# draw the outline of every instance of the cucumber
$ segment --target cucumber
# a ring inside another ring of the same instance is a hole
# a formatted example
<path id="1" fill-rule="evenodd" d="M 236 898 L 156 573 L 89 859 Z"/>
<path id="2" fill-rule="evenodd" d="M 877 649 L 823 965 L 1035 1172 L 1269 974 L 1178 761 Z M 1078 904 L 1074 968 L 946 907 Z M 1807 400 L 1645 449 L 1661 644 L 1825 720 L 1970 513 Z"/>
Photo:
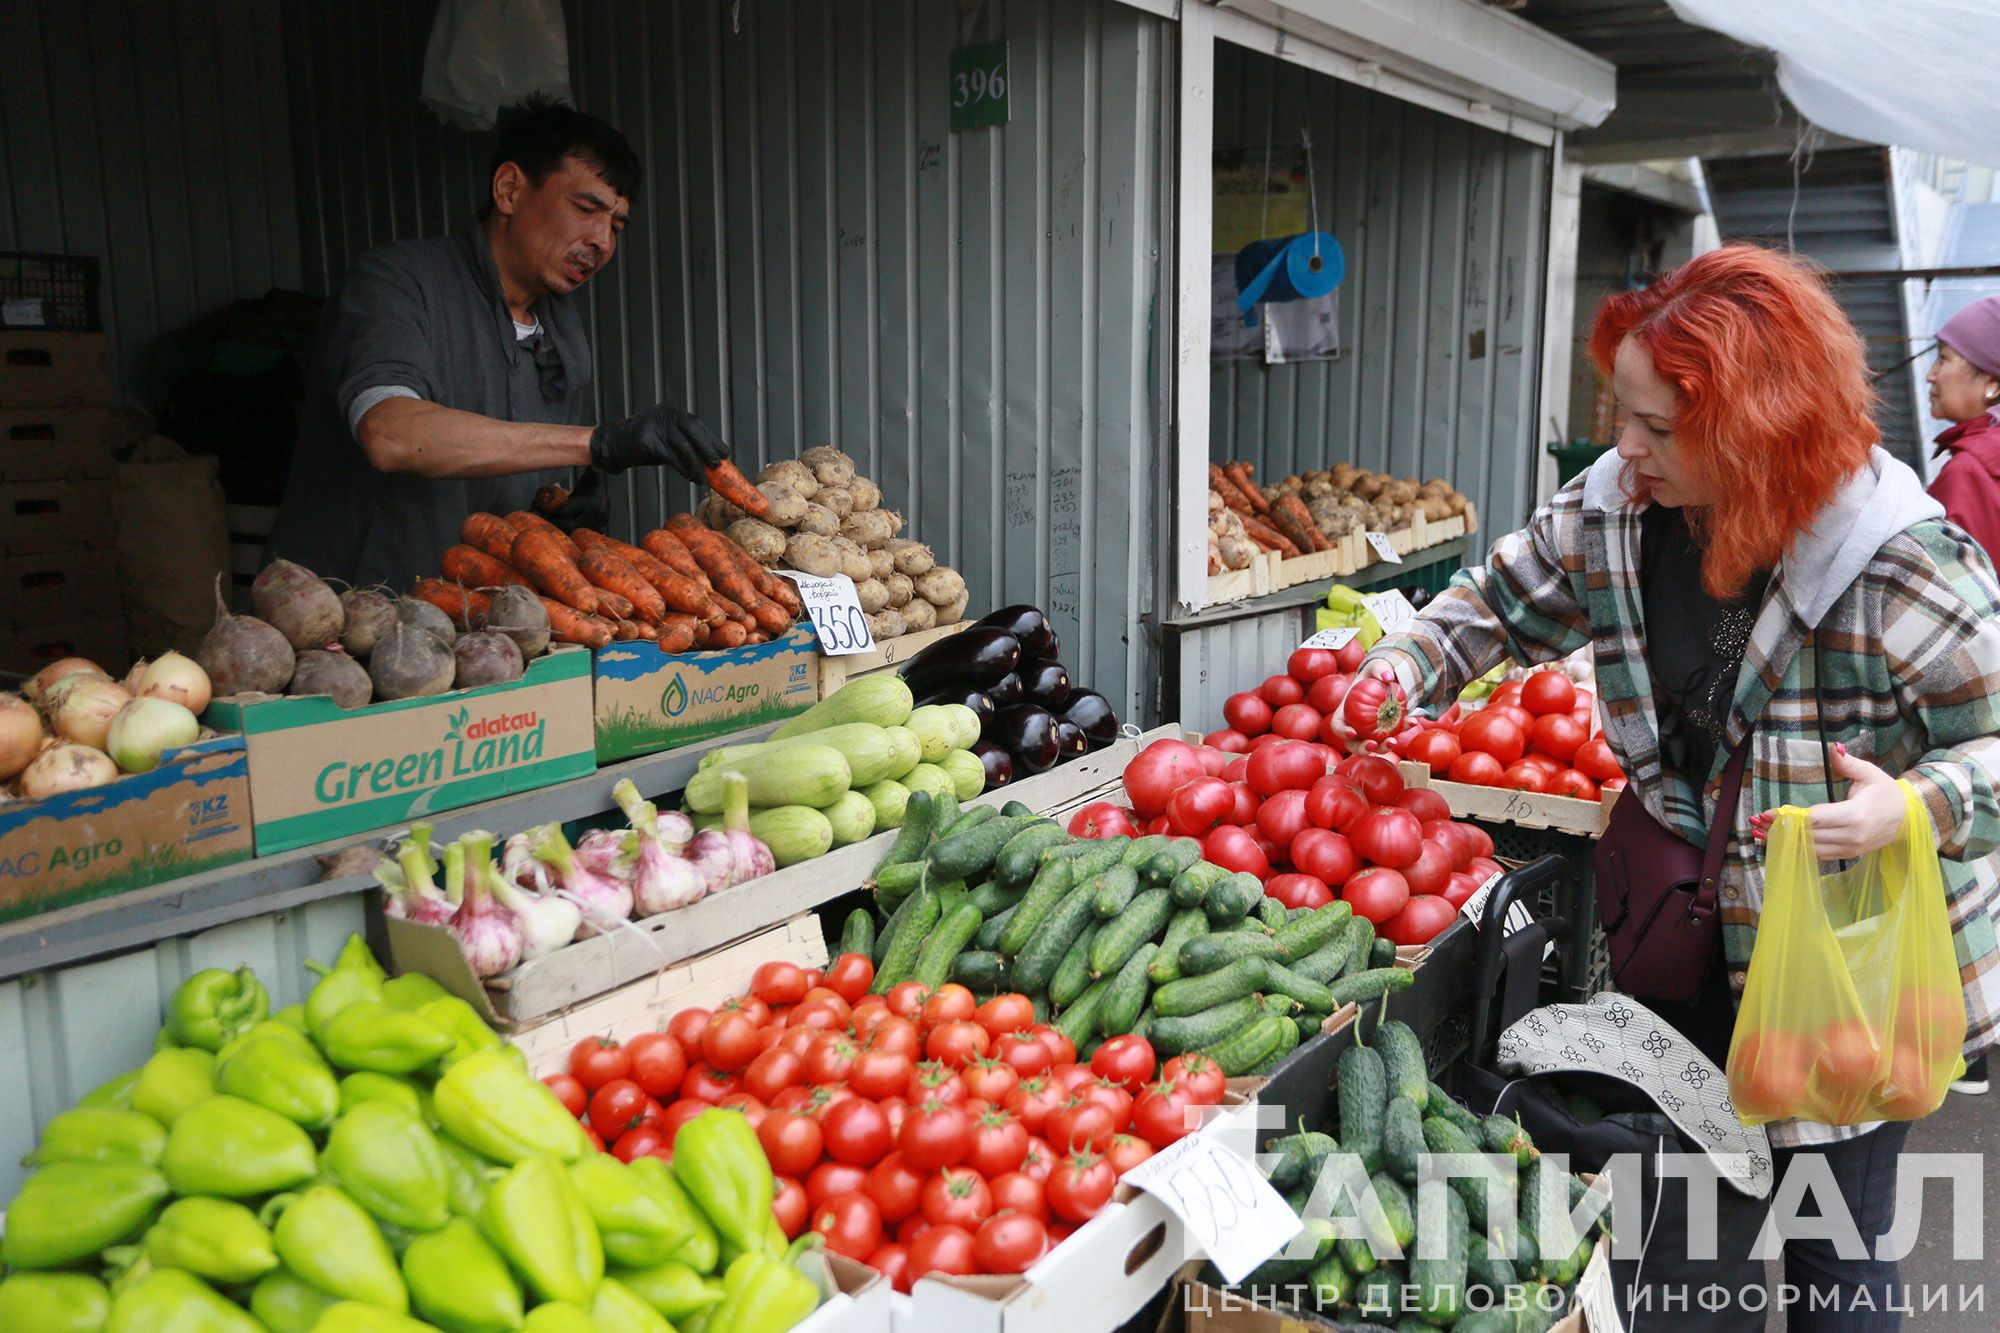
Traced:
<path id="1" fill-rule="evenodd" d="M 1352 973 L 1332 983 L 1329 988 L 1338 1004 L 1357 1003 L 1378 998 L 1384 995 L 1406 989 L 1414 983 L 1414 972 L 1396 967 L 1385 967 Z"/>
<path id="2" fill-rule="evenodd" d="M 1469 1289 L 1484 1289 L 1490 1296 L 1483 1304 L 1496 1306 L 1503 1302 L 1507 1289 L 1518 1281 L 1511 1260 L 1492 1251 L 1482 1233 L 1474 1232 L 1469 1239 L 1467 1282 Z M 1465 1328 L 1465 1322 L 1461 1321 L 1458 1327 Z"/>
<path id="3" fill-rule="evenodd" d="M 1179 979 L 1181 975 L 1178 958 L 1180 947 L 1189 940 L 1207 933 L 1208 921 L 1206 914 L 1197 904 L 1180 907 L 1171 918 L 1149 971 L 1150 980 L 1157 986 Z"/>
<path id="4" fill-rule="evenodd" d="M 876 866 L 873 878 L 878 879 L 884 869 L 920 859 L 930 837 L 932 825 L 933 801 L 929 792 L 912 792 L 904 810 L 904 820 L 895 839 L 881 861 Z"/>
<path id="5" fill-rule="evenodd" d="M 1158 1015 L 1156 1007 L 1146 1035 L 1159 1054 L 1176 1055 L 1208 1046 L 1265 1015 L 1253 996 L 1246 995 L 1185 1016 Z"/>
<path id="6" fill-rule="evenodd" d="M 1295 1015 L 1293 1020 L 1299 1031 L 1301 1042 L 1307 1041 L 1320 1034 L 1324 1027 L 1327 1016 L 1311 1010 L 1302 1010 Z"/>
<path id="7" fill-rule="evenodd" d="M 1454 1192 L 1462 1198 L 1467 1215 L 1482 1233 L 1493 1232 L 1505 1240 L 1510 1238 L 1509 1218 L 1501 1215 L 1497 1229 L 1488 1197 L 1487 1187 L 1492 1175 L 1490 1171 L 1482 1171 L 1478 1176 L 1452 1176 L 1449 1183 Z M 1449 1121 L 1439 1116 L 1429 1116 L 1423 1120 L 1422 1131 L 1427 1149 L 1432 1153 L 1477 1155 L 1484 1151 L 1475 1140 Z M 1564 1254 L 1575 1246 L 1573 1232 L 1563 1247 Z M 1528 1182 L 1524 1179 L 1520 1185 L 1525 1189 Z M 1567 1199 L 1566 1189 L 1561 1197 Z M 1567 1216 L 1566 1205 L 1562 1211 Z"/>
<path id="8" fill-rule="evenodd" d="M 856 907 L 848 916 L 844 924 L 838 946 L 839 954 L 857 953 L 872 956 L 876 933 L 874 914 L 867 907 Z"/>
<path id="9" fill-rule="evenodd" d="M 1540 1156 L 1528 1133 L 1518 1120 L 1498 1115 L 1490 1115 L 1480 1120 L 1478 1138 L 1488 1152 L 1510 1154 L 1524 1167 Z M 1581 1181 L 1572 1180 L 1572 1206 L 1580 1194 Z"/>
<path id="10" fill-rule="evenodd" d="M 939 920 L 940 908 L 938 894 L 927 885 L 913 894 L 907 905 L 911 913 L 899 923 L 892 917 L 888 934 L 892 936 L 871 988 L 871 993 L 883 995 L 910 975 L 917 962 L 925 937 Z"/>
<path id="11" fill-rule="evenodd" d="M 1463 1313 L 1470 1232 L 1467 1209 L 1456 1192 L 1444 1195 L 1445 1211 L 1441 1245 L 1428 1234 L 1421 1236 L 1408 1266 L 1411 1283 L 1415 1289 L 1417 1314 L 1427 1322 L 1441 1326 L 1455 1323 Z M 1437 1224 L 1426 1219 L 1426 1232 Z"/>
<path id="12" fill-rule="evenodd" d="M 964 819 L 930 848 L 928 856 L 932 876 L 948 879 L 972 879 L 988 875 L 1001 851 L 1032 819 L 1009 819 L 995 815 L 966 828 Z"/>
<path id="13" fill-rule="evenodd" d="M 1517 1333 L 1517 1324 L 1514 1317 L 1499 1309 L 1471 1309 L 1452 1325 L 1456 1333 Z"/>
<path id="14" fill-rule="evenodd" d="M 1252 932 L 1230 931 L 1210 934 L 1190 939 L 1182 945 L 1177 959 L 1183 975 L 1199 975 L 1219 970 L 1233 962 L 1246 958 L 1275 959 L 1280 949 L 1273 937 L 1260 931 Z"/>
<path id="15" fill-rule="evenodd" d="M 999 808 L 999 813 L 1003 816 L 1011 817 L 1022 816 L 1031 816 L 1036 813 L 1028 806 L 1022 802 L 1010 799 Z"/>
<path id="16" fill-rule="evenodd" d="M 1343 929 L 1348 946 L 1348 950 L 1341 976 L 1364 970 L 1368 965 L 1369 952 L 1375 942 L 1376 936 L 1373 924 L 1367 918 L 1357 916 L 1351 918 Z"/>
<path id="17" fill-rule="evenodd" d="M 1236 1290 L 1266 1294 L 1267 1299 L 1283 1299 L 1284 1289 L 1301 1283 L 1316 1264 L 1333 1250 L 1335 1228 L 1330 1220 L 1322 1218 L 1305 1219 L 1305 1230 L 1300 1237 L 1282 1247 L 1278 1254 L 1257 1267 L 1236 1286 Z M 1307 1250 L 1307 1236 L 1311 1237 L 1311 1249 Z"/>
<path id="18" fill-rule="evenodd" d="M 985 920 L 974 938 L 974 947 L 981 950 L 998 951 L 1001 935 L 1017 910 L 1017 906 L 1007 908 Z"/>
<path id="19" fill-rule="evenodd" d="M 1051 860 L 1043 865 L 1024 896 L 1014 909 L 1014 914 L 998 940 L 999 952 L 1011 958 L 1017 956 L 1056 906 L 1064 900 L 1076 882 L 1074 876 L 1078 862 L 1070 860 Z"/>
<path id="20" fill-rule="evenodd" d="M 1265 1012 L 1221 1039 L 1202 1048 L 1204 1054 L 1212 1057 L 1227 1077 L 1239 1077 L 1262 1065 L 1275 1052 L 1280 1050 L 1285 1040 L 1285 1030 L 1290 1028 L 1295 1038 L 1296 1028 L 1287 1020 Z"/>
<path id="21" fill-rule="evenodd" d="M 1328 984 L 1340 974 L 1346 962 L 1350 945 L 1349 937 L 1344 929 L 1337 927 L 1330 941 L 1315 951 L 1289 964 L 1292 972 L 1323 985 Z"/>
<path id="22" fill-rule="evenodd" d="M 1132 869 L 1136 872 L 1144 868 L 1154 856 L 1166 849 L 1173 840 L 1163 834 L 1151 834 L 1130 840 L 1129 845 L 1121 852 L 1119 863 Z"/>
<path id="23" fill-rule="evenodd" d="M 1137 871 L 1122 863 L 1106 871 L 1098 881 L 1093 900 L 1093 910 L 1100 920 L 1109 920 L 1118 916 L 1137 893 L 1140 883 Z"/>
<path id="24" fill-rule="evenodd" d="M 1422 1124 L 1423 1118 L 1421 1107 L 1407 1097 L 1392 1095 L 1387 1105 L 1382 1134 L 1382 1158 L 1384 1167 L 1397 1181 L 1413 1187 L 1417 1181 L 1421 1156 L 1426 1150 Z"/>
<path id="25" fill-rule="evenodd" d="M 1104 922 L 1092 945 L 1089 963 L 1092 978 L 1108 976 L 1119 972 L 1141 945 L 1151 940 L 1163 930 L 1174 911 L 1169 891 L 1163 887 L 1146 890 L 1133 899 L 1117 919 Z"/>
<path id="26" fill-rule="evenodd" d="M 1169 884 L 1176 906 L 1183 908 L 1200 907 L 1205 901 L 1208 893 L 1215 885 L 1228 877 L 1229 873 L 1220 867 L 1204 861 L 1198 861 L 1174 877 Z"/>
<path id="27" fill-rule="evenodd" d="M 1089 967 L 1090 950 L 1095 938 L 1102 928 L 1102 923 L 1090 921 L 1075 939 L 1059 964 L 1048 986 L 1049 998 L 1059 1012 L 1076 1001 L 1090 985 L 1092 978 Z"/>
<path id="28" fill-rule="evenodd" d="M 1053 820 L 1031 820 L 1004 847 L 994 863 L 994 878 L 1009 886 L 1025 888 L 1033 879 L 1042 862 L 1044 853 L 1053 847 L 1068 841 L 1069 835 Z"/>
<path id="29" fill-rule="evenodd" d="M 1302 1131 L 1273 1141 L 1264 1152 L 1278 1156 L 1268 1177 L 1272 1186 L 1282 1192 L 1302 1187 L 1311 1189 L 1325 1163 L 1340 1147 L 1332 1136 L 1316 1131 Z"/>
<path id="30" fill-rule="evenodd" d="M 1572 1174 L 1569 1183 L 1569 1206 L 1573 1218 L 1591 1187 L 1579 1176 Z M 1610 1210 L 1606 1208 L 1599 1212 L 1590 1229 L 1590 1234 L 1600 1239 L 1609 1240 L 1609 1225 L 1611 1218 Z M 1539 1153 L 1535 1152 L 1532 1157 L 1539 1157 Z"/>
<path id="31" fill-rule="evenodd" d="M 1352 914 L 1351 905 L 1343 901 L 1334 901 L 1286 922 L 1275 931 L 1275 938 L 1281 947 L 1281 957 L 1288 963 L 1305 958 L 1329 943 Z"/>
<path id="32" fill-rule="evenodd" d="M 1274 959 L 1268 959 L 1267 964 L 1268 978 L 1266 984 L 1267 989 L 1295 1000 L 1303 1008 L 1322 1016 L 1332 1013 L 1337 1006 L 1327 986 L 1299 975 Z"/>
<path id="33" fill-rule="evenodd" d="M 1184 977 L 1161 986 L 1154 992 L 1152 1002 L 1156 1013 L 1163 1017 L 1175 1017 L 1196 1014 L 1236 999 L 1247 997 L 1264 988 L 1268 981 L 1270 967 L 1266 959 L 1247 956 L 1209 973 Z"/>
<path id="34" fill-rule="evenodd" d="M 1342 1256 L 1342 1250 L 1353 1242 L 1338 1242 L 1335 1254 L 1327 1257 L 1314 1266 L 1308 1278 L 1313 1303 L 1321 1309 L 1331 1310 L 1347 1303 L 1354 1284 L 1354 1277 L 1348 1270 Z"/>
<path id="35" fill-rule="evenodd" d="M 1343 1267 L 1351 1274 L 1358 1277 L 1374 1272 L 1378 1264 L 1373 1248 L 1365 1238 L 1347 1238 L 1339 1241 L 1336 1246 L 1336 1253 Z"/>
<path id="36" fill-rule="evenodd" d="M 1335 1085 L 1338 1091 L 1339 1139 L 1347 1150 L 1360 1156 L 1367 1171 L 1373 1174 L 1381 1165 L 1383 1127 L 1387 1108 L 1387 1082 L 1380 1055 L 1372 1048 L 1355 1044 L 1342 1053 L 1337 1064 Z"/>
<path id="37" fill-rule="evenodd" d="M 1085 850 L 1078 854 L 1074 870 L 1075 882 L 1080 883 L 1101 874 L 1119 863 L 1125 849 L 1123 844 L 1129 840 L 1117 838 L 1086 840 Z"/>
<path id="38" fill-rule="evenodd" d="M 880 868 L 869 881 L 878 899 L 899 900 L 915 890 L 927 875 L 927 864 L 922 858 Z"/>
<path id="39" fill-rule="evenodd" d="M 1204 904 L 1212 920 L 1219 925 L 1241 920 L 1264 898 L 1263 884 L 1254 876 L 1245 872 L 1239 872 L 1216 884 L 1209 892 Z"/>
<path id="40" fill-rule="evenodd" d="M 1439 1116 L 1449 1121 L 1469 1137 L 1479 1135 L 1481 1131 L 1479 1119 L 1436 1083 L 1431 1081 L 1428 1086 L 1429 1093 L 1425 1108 L 1427 1116 Z"/>
<path id="41" fill-rule="evenodd" d="M 1560 1263 L 1553 1281 L 1566 1292 L 1574 1286 L 1583 1268 L 1589 1261 L 1594 1243 L 1586 1236 L 1581 1239 L 1566 1259 Z"/>
<path id="42" fill-rule="evenodd" d="M 1377 938 L 1369 951 L 1369 965 L 1373 968 L 1384 968 L 1394 966 L 1397 958 L 1396 947 L 1393 942 L 1386 939 Z"/>
<path id="43" fill-rule="evenodd" d="M 1064 957 L 1087 925 L 1093 923 L 1091 886 L 1087 884 L 1070 890 L 1033 931 L 1032 936 L 1012 959 L 1014 982 L 1019 991 L 1031 994 L 1047 987 Z M 1017 916 L 1006 934 L 1019 925 L 1021 908 L 1017 908 Z M 1002 954 L 1009 953 L 1003 935 Z"/>
<path id="44" fill-rule="evenodd" d="M 1567 1202 L 1569 1196 L 1568 1183 L 1550 1162 L 1539 1158 L 1522 1169 L 1519 1180 L 1519 1221 L 1521 1244 L 1532 1260 L 1524 1266 L 1524 1275 L 1556 1282 L 1579 1244 Z M 1545 1228 L 1549 1237 L 1547 1247 L 1542 1246 Z"/>
<path id="45" fill-rule="evenodd" d="M 1427 1066 L 1421 1043 L 1409 1025 L 1396 1020 L 1380 1022 L 1373 1039 L 1376 1048 L 1383 1058 L 1391 1096 L 1408 1098 L 1421 1111 L 1426 1108 L 1428 1097 Z"/>
<path id="46" fill-rule="evenodd" d="M 1013 886 L 993 877 L 972 890 L 969 900 L 980 909 L 983 918 L 990 918 L 1016 905 L 1025 895 L 1028 885 Z"/>
<path id="47" fill-rule="evenodd" d="M 1288 923 L 1288 909 L 1277 899 L 1266 896 L 1259 900 L 1255 909 L 1258 917 L 1267 929 L 1275 931 Z"/>
<path id="48" fill-rule="evenodd" d="M 1391 1237 L 1407 1255 L 1417 1235 L 1413 1199 L 1402 1185 L 1386 1173 L 1378 1172 L 1371 1177 L 1371 1185 L 1375 1192 Z"/>
<path id="49" fill-rule="evenodd" d="M 1267 1075 L 1296 1049 L 1302 1039 L 1302 1034 L 1296 1022 L 1288 1017 L 1281 1020 L 1278 1045 L 1267 1056 L 1248 1071 L 1252 1075 Z"/>
<path id="50" fill-rule="evenodd" d="M 954 880 L 948 882 L 932 885 L 932 891 L 937 895 L 940 911 L 940 921 L 954 910 L 969 901 L 969 894 L 964 880 Z"/>
<path id="51" fill-rule="evenodd" d="M 1148 997 L 1150 986 L 1147 976 L 1147 967 L 1160 947 L 1152 942 L 1144 942 L 1125 962 L 1113 978 L 1099 1012 L 1098 1031 L 1107 1038 L 1133 1031 Z"/>
<path id="52" fill-rule="evenodd" d="M 879 971 L 894 941 L 916 909 L 920 898 L 928 897 L 928 894 L 911 893 L 888 917 L 885 924 L 878 933 L 870 956 Z"/>
<path id="53" fill-rule="evenodd" d="M 1398 1269 L 1384 1264 L 1358 1282 L 1350 1296 L 1357 1311 L 1363 1318 L 1376 1320 L 1394 1316 L 1400 1310 L 1404 1277 Z"/>
<path id="54" fill-rule="evenodd" d="M 1148 885 L 1156 887 L 1165 886 L 1200 862 L 1202 846 L 1198 840 L 1191 838 L 1175 838 L 1148 860 L 1144 868 L 1144 877 Z"/>
<path id="55" fill-rule="evenodd" d="M 1083 1046 L 1098 1032 L 1098 1015 L 1111 984 L 1108 978 L 1091 984 L 1074 1003 L 1061 1012 L 1053 1026 L 1078 1046 L 1080 1057 Z"/>
<path id="56" fill-rule="evenodd" d="M 975 991 L 999 992 L 1006 989 L 1007 971 L 1004 961 L 996 951 L 974 949 L 960 953 L 952 965 L 950 979 Z"/>
<path id="57" fill-rule="evenodd" d="M 1518 1312 L 1512 1333 L 1544 1333 L 1553 1328 L 1561 1312 L 1559 1304 L 1556 1308 L 1545 1308 L 1540 1300 L 1536 1299 L 1536 1290 L 1531 1287 L 1528 1292 L 1525 1308 Z"/>
<path id="58" fill-rule="evenodd" d="M 923 941 L 911 978 L 931 991 L 946 983 L 959 954 L 971 943 L 983 920 L 978 907 L 968 900 L 957 905 L 944 915 Z"/>

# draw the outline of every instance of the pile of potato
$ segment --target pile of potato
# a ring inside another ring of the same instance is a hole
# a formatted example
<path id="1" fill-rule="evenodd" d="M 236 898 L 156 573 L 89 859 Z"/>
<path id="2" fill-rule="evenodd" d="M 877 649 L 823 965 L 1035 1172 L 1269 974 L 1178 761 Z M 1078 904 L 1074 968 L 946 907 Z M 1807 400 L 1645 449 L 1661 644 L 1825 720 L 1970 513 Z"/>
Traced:
<path id="1" fill-rule="evenodd" d="M 697 512 L 704 523 L 728 536 L 763 565 L 821 576 L 844 574 L 853 579 L 876 640 L 885 640 L 959 621 L 969 598 L 963 577 L 939 563 L 928 545 L 899 537 L 905 522 L 899 513 L 881 508 L 882 494 L 876 483 L 858 474 L 853 459 L 837 449 L 825 445 L 806 450 L 798 459 L 771 463 L 755 478 L 772 511 L 766 520 L 754 518 L 718 495 L 708 494 Z"/>
<path id="2" fill-rule="evenodd" d="M 1286 493 L 1300 495 L 1317 526 L 1329 537 L 1336 540 L 1357 529 L 1390 533 L 1410 527 L 1419 515 L 1429 522 L 1440 522 L 1455 515 L 1472 516 L 1468 499 L 1441 478 L 1420 482 L 1366 471 L 1342 462 L 1331 469 L 1287 477 L 1276 485 L 1263 488 L 1267 499 L 1274 500 Z"/>

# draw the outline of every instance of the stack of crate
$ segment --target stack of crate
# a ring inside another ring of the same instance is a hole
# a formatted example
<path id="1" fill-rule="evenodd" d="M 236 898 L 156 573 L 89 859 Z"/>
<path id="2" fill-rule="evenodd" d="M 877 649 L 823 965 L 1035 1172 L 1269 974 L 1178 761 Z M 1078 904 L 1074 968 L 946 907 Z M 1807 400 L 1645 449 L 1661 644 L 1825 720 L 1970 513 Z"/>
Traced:
<path id="1" fill-rule="evenodd" d="M 122 670 L 130 655 L 118 587 L 112 502 L 110 420 L 111 386 L 104 333 L 68 328 L 0 327 L 0 670 L 26 672 L 66 655 L 88 656 L 110 671 Z M 6 299 L 9 321 L 22 314 L 20 288 L 9 280 L 25 256 L 0 256 L 0 296 Z M 29 320 L 52 306 L 27 301 Z M 88 321 L 95 324 L 94 298 Z M 57 324 L 83 321 L 51 318 Z"/>

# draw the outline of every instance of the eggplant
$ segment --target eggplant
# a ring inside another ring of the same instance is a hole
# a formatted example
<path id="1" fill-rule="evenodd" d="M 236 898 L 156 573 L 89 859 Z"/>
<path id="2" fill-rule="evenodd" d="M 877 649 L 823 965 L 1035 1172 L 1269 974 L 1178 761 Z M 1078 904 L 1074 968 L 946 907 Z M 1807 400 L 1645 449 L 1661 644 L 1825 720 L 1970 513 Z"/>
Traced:
<path id="1" fill-rule="evenodd" d="M 899 672 L 918 698 L 945 690 L 986 689 L 1019 667 L 1022 656 L 1021 644 L 1014 635 L 995 627 L 976 627 L 934 642 L 906 662 Z"/>
<path id="2" fill-rule="evenodd" d="M 1019 640 L 1023 653 L 1039 660 L 1052 660 L 1056 657 L 1058 645 L 1055 633 L 1045 613 L 1032 605 L 1020 604 L 996 610 L 976 623 L 980 626 L 998 628 L 1013 635 Z"/>
<path id="3" fill-rule="evenodd" d="M 1028 653 L 1024 648 L 1024 658 L 1029 661 L 1039 663 L 1058 663 L 1061 655 L 1061 643 L 1055 632 L 1050 630 L 1045 648 L 1040 652 Z"/>
<path id="4" fill-rule="evenodd" d="M 1027 702 L 1025 686 L 1022 676 L 1015 672 L 1010 672 L 988 687 L 987 692 L 995 705 L 1002 709 Z"/>
<path id="5" fill-rule="evenodd" d="M 970 708 L 977 714 L 983 732 L 997 713 L 996 703 L 986 692 L 977 690 L 955 690 L 947 689 L 920 698 L 915 702 L 918 707 L 934 705 L 957 704 Z"/>
<path id="6" fill-rule="evenodd" d="M 1017 769 L 1030 774 L 1039 774 L 1053 768 L 1061 757 L 1056 732 L 1056 720 L 1053 714 L 1036 705 L 1022 704 L 1001 710 L 988 739 L 1008 750 L 1013 757 Z"/>
<path id="7" fill-rule="evenodd" d="M 1084 733 L 1092 750 L 1108 746 L 1119 738 L 1119 721 L 1105 697 L 1094 691 L 1082 690 L 1073 692 L 1063 710 L 1063 716 L 1078 726 Z"/>
<path id="8" fill-rule="evenodd" d="M 1084 755 L 1090 750 L 1089 742 L 1082 729 L 1075 723 L 1066 718 L 1058 718 L 1056 722 L 1056 734 L 1059 752 L 1059 764 Z"/>
<path id="9" fill-rule="evenodd" d="M 972 752 L 981 760 L 985 773 L 985 790 L 990 791 L 1010 783 L 1014 775 L 1014 761 L 1008 751 L 996 744 L 981 742 L 973 747 Z"/>
<path id="10" fill-rule="evenodd" d="M 1055 711 L 1062 710 L 1072 693 L 1072 684 L 1066 669 L 1058 662 L 1045 662 L 1026 667 L 1019 673 L 1025 689 L 1027 701 Z"/>

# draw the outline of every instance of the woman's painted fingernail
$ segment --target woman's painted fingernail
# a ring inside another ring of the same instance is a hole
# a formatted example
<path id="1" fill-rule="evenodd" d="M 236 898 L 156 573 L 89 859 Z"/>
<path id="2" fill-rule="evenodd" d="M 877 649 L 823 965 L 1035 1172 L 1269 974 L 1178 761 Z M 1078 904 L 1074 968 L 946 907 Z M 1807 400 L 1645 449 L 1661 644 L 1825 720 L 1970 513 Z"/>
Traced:
<path id="1" fill-rule="evenodd" d="M 1842 743 L 1835 743 L 1834 750 L 1843 756 L 1848 755 L 1847 747 Z"/>

